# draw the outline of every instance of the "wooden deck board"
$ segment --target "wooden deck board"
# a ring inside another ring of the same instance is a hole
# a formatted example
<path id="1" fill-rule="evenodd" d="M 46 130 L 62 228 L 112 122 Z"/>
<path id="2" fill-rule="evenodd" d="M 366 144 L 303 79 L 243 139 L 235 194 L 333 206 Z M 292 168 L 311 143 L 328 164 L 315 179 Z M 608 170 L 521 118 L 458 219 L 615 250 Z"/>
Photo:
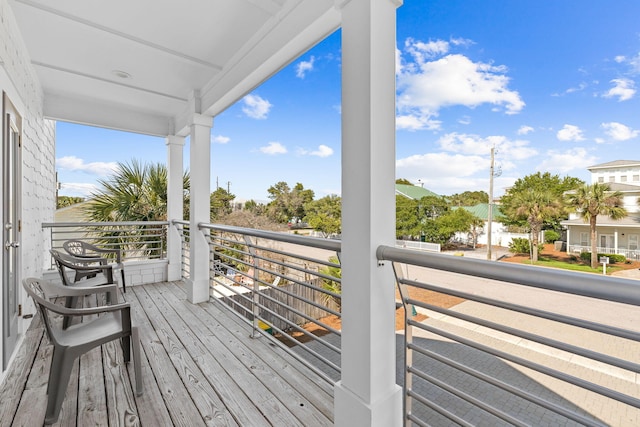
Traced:
<path id="1" fill-rule="evenodd" d="M 244 369 L 252 371 L 254 376 L 286 407 L 294 414 L 303 425 L 312 425 L 317 426 L 332 425 L 332 416 L 324 413 L 311 401 L 324 398 L 333 402 L 328 396 L 318 390 L 318 383 L 313 383 L 301 374 L 294 360 L 289 357 L 284 363 L 282 359 L 275 357 L 270 357 L 277 348 L 265 340 L 249 338 L 251 332 L 249 326 L 245 323 L 235 321 L 213 303 L 201 304 L 195 306 L 185 302 L 184 307 L 191 311 L 207 325 L 214 335 L 218 337 L 229 352 L 235 355 L 244 365 Z M 296 383 L 301 377 L 305 378 L 304 385 L 296 388 L 292 383 Z M 179 288 L 174 286 L 167 289 L 173 293 L 181 292 Z M 235 339 L 238 335 L 246 338 L 242 340 Z M 311 389 L 306 389 L 307 384 L 313 384 Z"/>
<path id="2" fill-rule="evenodd" d="M 232 353 L 226 350 L 224 343 L 207 327 L 197 315 L 188 309 L 179 311 L 184 321 L 192 326 L 199 339 L 200 344 L 193 344 L 203 350 L 202 368 L 212 373 L 208 377 L 212 379 L 216 388 L 230 408 L 236 408 L 241 414 L 237 415 L 241 425 L 261 425 L 268 423 L 275 425 L 291 425 L 295 420 L 293 414 L 277 403 L 277 399 L 268 388 L 254 378 L 238 374 L 238 369 L 246 369 Z M 183 301 L 179 301 L 171 292 L 165 292 L 164 296 L 177 307 L 183 307 Z M 192 306 L 196 312 L 203 314 L 199 306 Z M 257 403 L 259 404 L 259 409 L 253 406 Z"/>
<path id="3" fill-rule="evenodd" d="M 83 356 L 74 369 L 59 421 L 56 425 L 161 426 L 181 425 L 186 426 L 209 425 L 273 426 L 332 425 L 332 388 L 265 339 L 249 339 L 250 327 L 227 316 L 233 316 L 210 303 L 194 305 L 186 302 L 184 288 L 174 283 L 162 283 L 129 288 L 125 298 L 132 304 L 134 319 L 140 330 L 144 394 L 139 397 L 134 394 L 135 375 L 132 364 L 125 364 L 121 347 L 118 342 L 107 344 Z M 52 349 L 46 338 L 42 339 L 42 326 L 35 323 L 29 331 L 10 370 L 0 389 L 0 425 L 42 425 L 46 403 L 46 386 Z"/>
<path id="4" fill-rule="evenodd" d="M 202 330 L 200 321 L 195 318 L 182 318 L 175 310 L 181 308 L 181 304 L 177 301 L 178 307 L 172 307 L 171 302 L 163 298 L 155 297 L 154 301 L 174 330 L 176 334 L 184 345 L 192 349 L 191 353 L 195 362 L 220 398 L 231 412 L 240 425 L 263 425 L 267 423 L 264 417 L 230 375 L 223 369 L 218 360 L 226 359 L 225 354 L 221 354 L 219 350 L 221 347 L 219 341 L 210 339 L 210 331 Z M 246 385 L 250 390 L 256 381 L 252 381 Z M 165 292 L 163 296 L 171 296 L 170 292 Z"/>

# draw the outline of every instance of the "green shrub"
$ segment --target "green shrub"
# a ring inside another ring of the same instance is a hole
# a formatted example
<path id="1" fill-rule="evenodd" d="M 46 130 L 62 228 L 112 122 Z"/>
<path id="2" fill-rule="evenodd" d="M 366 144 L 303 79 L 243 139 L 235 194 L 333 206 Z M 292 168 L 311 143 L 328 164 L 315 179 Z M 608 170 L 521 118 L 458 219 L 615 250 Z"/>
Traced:
<path id="1" fill-rule="evenodd" d="M 619 263 L 623 263 L 627 261 L 626 257 L 621 254 L 604 254 L 598 253 L 597 255 L 599 263 L 600 258 L 604 256 L 609 257 L 609 263 L 612 264 Z M 580 257 L 584 262 L 590 262 L 591 258 L 591 252 L 581 252 Z"/>
<path id="2" fill-rule="evenodd" d="M 560 239 L 561 235 L 557 231 L 553 230 L 545 230 L 544 233 L 544 237 L 545 243 L 552 243 Z"/>
<path id="3" fill-rule="evenodd" d="M 509 251 L 513 253 L 520 254 L 530 254 L 530 243 L 529 239 L 525 238 L 514 238 L 509 244 Z M 538 254 L 543 250 L 543 244 L 538 244 Z"/>

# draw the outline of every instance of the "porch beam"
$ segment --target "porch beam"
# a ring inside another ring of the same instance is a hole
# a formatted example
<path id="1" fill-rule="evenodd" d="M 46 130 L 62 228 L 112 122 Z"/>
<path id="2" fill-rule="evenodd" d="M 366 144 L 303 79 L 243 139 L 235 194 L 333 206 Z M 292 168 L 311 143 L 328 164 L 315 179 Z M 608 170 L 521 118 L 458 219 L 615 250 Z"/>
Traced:
<path id="1" fill-rule="evenodd" d="M 167 218 L 169 221 L 174 220 L 183 220 L 183 205 L 184 201 L 183 186 L 183 150 L 185 143 L 185 138 L 179 136 L 171 135 L 166 137 L 167 153 L 167 172 L 168 176 L 167 195 Z M 167 238 L 167 255 L 168 261 L 167 280 L 171 281 L 180 280 L 182 275 L 181 257 L 182 239 L 177 228 L 170 225 L 168 229 Z"/>
<path id="2" fill-rule="evenodd" d="M 190 126 L 190 176 L 191 180 L 190 193 L 190 276 L 186 283 L 187 297 L 190 302 L 197 303 L 208 301 L 209 297 L 209 248 L 206 236 L 198 230 L 198 223 L 210 223 L 210 136 L 214 118 L 210 116 L 194 113 Z"/>
<path id="3" fill-rule="evenodd" d="M 395 380 L 395 288 L 391 263 L 378 263 L 375 250 L 381 245 L 393 245 L 395 241 L 395 48 L 396 8 L 400 3 L 392 0 L 340 0 L 335 2 L 342 15 L 342 295 L 342 379 L 334 388 L 335 424 L 339 426 L 400 426 L 402 422 L 402 393 Z"/>

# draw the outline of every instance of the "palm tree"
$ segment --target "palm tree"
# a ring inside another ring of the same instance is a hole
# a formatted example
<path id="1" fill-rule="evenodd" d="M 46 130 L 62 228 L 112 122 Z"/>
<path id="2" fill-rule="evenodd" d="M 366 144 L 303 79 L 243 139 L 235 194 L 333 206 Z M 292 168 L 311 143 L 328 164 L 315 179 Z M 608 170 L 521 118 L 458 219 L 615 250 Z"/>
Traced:
<path id="1" fill-rule="evenodd" d="M 167 221 L 167 170 L 164 164 L 143 165 L 134 159 L 129 163 L 119 163 L 115 174 L 107 179 L 98 181 L 102 188 L 91 196 L 90 201 L 85 208 L 85 212 L 90 220 L 95 222 L 156 221 Z M 104 243 L 112 243 L 120 240 L 118 237 L 121 231 L 116 227 L 112 230 L 103 232 L 101 236 Z M 150 248 L 145 242 L 138 245 L 129 245 L 128 249 L 132 249 L 158 253 L 157 248 Z M 183 188 L 187 196 L 190 183 L 188 172 L 183 175 Z M 146 226 L 142 226 L 139 231 L 140 240 L 144 240 Z M 127 243 L 131 243 L 131 234 L 128 233 Z"/>
<path id="2" fill-rule="evenodd" d="M 567 205 L 571 208 L 576 210 L 586 223 L 588 222 L 590 226 L 591 250 L 591 267 L 595 269 L 598 265 L 597 249 L 596 226 L 597 215 L 605 215 L 615 220 L 624 218 L 627 214 L 627 210 L 622 206 L 623 202 L 623 194 L 619 191 L 611 191 L 608 184 L 595 183 L 591 185 L 585 185 L 568 194 L 566 199 Z"/>
<path id="3" fill-rule="evenodd" d="M 551 191 L 531 188 L 528 188 L 515 194 L 512 206 L 514 206 L 515 210 L 514 214 L 516 218 L 526 220 L 529 226 L 531 235 L 531 258 L 532 262 L 537 262 L 538 258 L 538 250 L 539 238 L 544 222 L 558 214 L 562 208 L 561 204 Z"/>

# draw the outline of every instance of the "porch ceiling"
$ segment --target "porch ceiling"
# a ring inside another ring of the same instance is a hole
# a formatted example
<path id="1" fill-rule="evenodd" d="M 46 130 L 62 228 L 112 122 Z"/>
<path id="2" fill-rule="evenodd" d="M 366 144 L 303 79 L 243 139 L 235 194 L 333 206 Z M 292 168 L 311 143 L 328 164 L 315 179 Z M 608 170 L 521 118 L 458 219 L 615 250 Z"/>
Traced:
<path id="1" fill-rule="evenodd" d="M 150 0 L 113 0 L 106 2 L 79 0 L 7 0 L 15 15 L 30 57 L 44 91 L 44 115 L 49 118 L 155 135 L 185 134 L 191 112 L 214 115 L 219 113 L 336 29 L 340 23 L 340 14 L 334 7 L 334 0 L 183 0 L 179 2 Z"/>

